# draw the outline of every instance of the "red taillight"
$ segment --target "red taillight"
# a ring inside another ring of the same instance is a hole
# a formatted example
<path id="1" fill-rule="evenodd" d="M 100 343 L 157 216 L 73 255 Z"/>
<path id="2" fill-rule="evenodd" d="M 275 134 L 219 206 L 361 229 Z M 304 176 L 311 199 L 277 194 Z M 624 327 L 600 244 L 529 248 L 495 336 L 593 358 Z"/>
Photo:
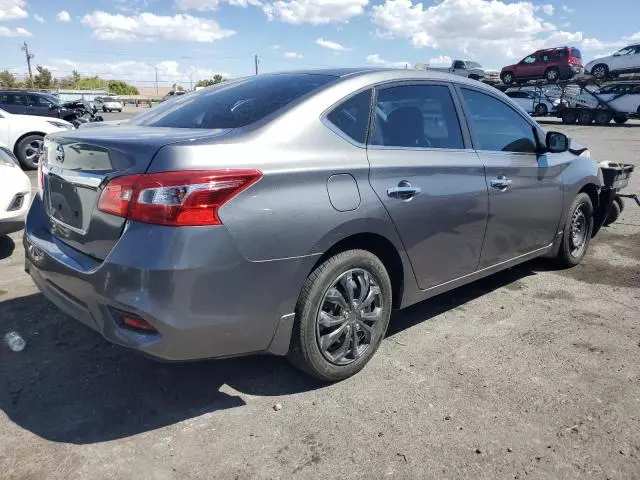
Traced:
<path id="1" fill-rule="evenodd" d="M 125 325 L 133 329 L 146 331 L 147 332 L 156 332 L 155 328 L 147 321 L 136 317 L 130 316 L 122 316 L 122 320 Z"/>
<path id="2" fill-rule="evenodd" d="M 142 222 L 162 225 L 183 226 L 221 225 L 218 215 L 218 209 L 236 195 L 260 179 L 262 174 L 256 170 L 222 170 L 220 171 L 191 171 L 169 172 L 119 177 L 109 182 L 103 191 L 98 203 L 99 210 L 115 215 Z"/>

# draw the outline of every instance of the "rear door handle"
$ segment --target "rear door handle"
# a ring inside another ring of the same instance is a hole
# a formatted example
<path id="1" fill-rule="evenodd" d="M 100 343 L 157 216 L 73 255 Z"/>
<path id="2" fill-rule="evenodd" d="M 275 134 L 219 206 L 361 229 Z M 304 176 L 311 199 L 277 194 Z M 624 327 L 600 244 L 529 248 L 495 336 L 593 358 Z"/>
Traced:
<path id="1" fill-rule="evenodd" d="M 421 193 L 421 188 L 412 185 L 406 181 L 402 181 L 395 187 L 391 187 L 387 189 L 387 195 L 392 198 L 396 198 L 404 200 L 408 200 Z"/>
<path id="2" fill-rule="evenodd" d="M 492 188 L 502 191 L 506 191 L 510 188 L 512 184 L 512 180 L 508 179 L 505 175 L 501 175 L 496 178 L 490 180 L 490 184 Z"/>

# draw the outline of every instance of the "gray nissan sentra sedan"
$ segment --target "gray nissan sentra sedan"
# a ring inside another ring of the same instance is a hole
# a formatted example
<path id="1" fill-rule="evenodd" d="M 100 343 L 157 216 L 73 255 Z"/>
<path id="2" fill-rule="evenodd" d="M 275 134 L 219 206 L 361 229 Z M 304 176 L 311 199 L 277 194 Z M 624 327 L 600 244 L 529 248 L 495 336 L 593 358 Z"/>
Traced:
<path id="1" fill-rule="evenodd" d="M 336 381 L 357 373 L 371 359 L 385 335 L 392 309 L 402 308 L 535 257 L 554 257 L 561 266 L 574 266 L 584 257 L 592 234 L 601 183 L 596 162 L 572 148 L 563 133 L 546 133 L 503 93 L 476 81 L 429 71 L 346 69 L 271 74 L 235 80 L 177 98 L 146 112 L 125 125 L 58 133 L 47 137 L 39 172 L 39 192 L 29 212 L 25 233 L 26 269 L 47 298 L 67 313 L 115 343 L 165 360 L 188 360 L 262 353 L 288 356 L 295 365 L 320 379 Z"/>

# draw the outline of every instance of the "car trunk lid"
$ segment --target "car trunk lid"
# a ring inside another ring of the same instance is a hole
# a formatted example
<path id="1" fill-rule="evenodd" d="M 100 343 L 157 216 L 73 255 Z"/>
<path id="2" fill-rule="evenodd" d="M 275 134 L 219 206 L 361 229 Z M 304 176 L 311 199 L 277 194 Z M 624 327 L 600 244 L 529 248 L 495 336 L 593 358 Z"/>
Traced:
<path id="1" fill-rule="evenodd" d="M 105 186 L 111 179 L 123 175 L 143 174 L 147 170 L 158 150 L 166 145 L 183 142 L 191 142 L 223 135 L 230 130 L 180 129 L 147 127 L 121 126 L 65 132 L 49 136 L 45 139 L 45 150 L 46 160 L 43 165 L 43 199 L 48 220 L 48 228 L 53 235 L 73 248 L 100 260 L 105 258 L 121 236 L 126 219 L 105 213 L 97 209 L 98 200 Z"/>

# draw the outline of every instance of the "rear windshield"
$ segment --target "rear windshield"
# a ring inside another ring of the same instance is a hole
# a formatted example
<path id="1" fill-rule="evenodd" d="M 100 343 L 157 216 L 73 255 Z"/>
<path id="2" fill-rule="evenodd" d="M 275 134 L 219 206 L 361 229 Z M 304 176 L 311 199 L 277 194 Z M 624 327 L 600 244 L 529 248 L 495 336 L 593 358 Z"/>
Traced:
<path id="1" fill-rule="evenodd" d="M 305 95 L 335 80 L 335 76 L 319 74 L 292 74 L 264 75 L 231 81 L 184 95 L 162 104 L 135 118 L 132 123 L 136 125 L 159 127 L 216 129 L 239 128 L 256 122 Z"/>
<path id="2" fill-rule="evenodd" d="M 582 58 L 580 50 L 576 49 L 577 48 L 572 48 L 571 51 L 571 56 L 577 58 Z"/>

